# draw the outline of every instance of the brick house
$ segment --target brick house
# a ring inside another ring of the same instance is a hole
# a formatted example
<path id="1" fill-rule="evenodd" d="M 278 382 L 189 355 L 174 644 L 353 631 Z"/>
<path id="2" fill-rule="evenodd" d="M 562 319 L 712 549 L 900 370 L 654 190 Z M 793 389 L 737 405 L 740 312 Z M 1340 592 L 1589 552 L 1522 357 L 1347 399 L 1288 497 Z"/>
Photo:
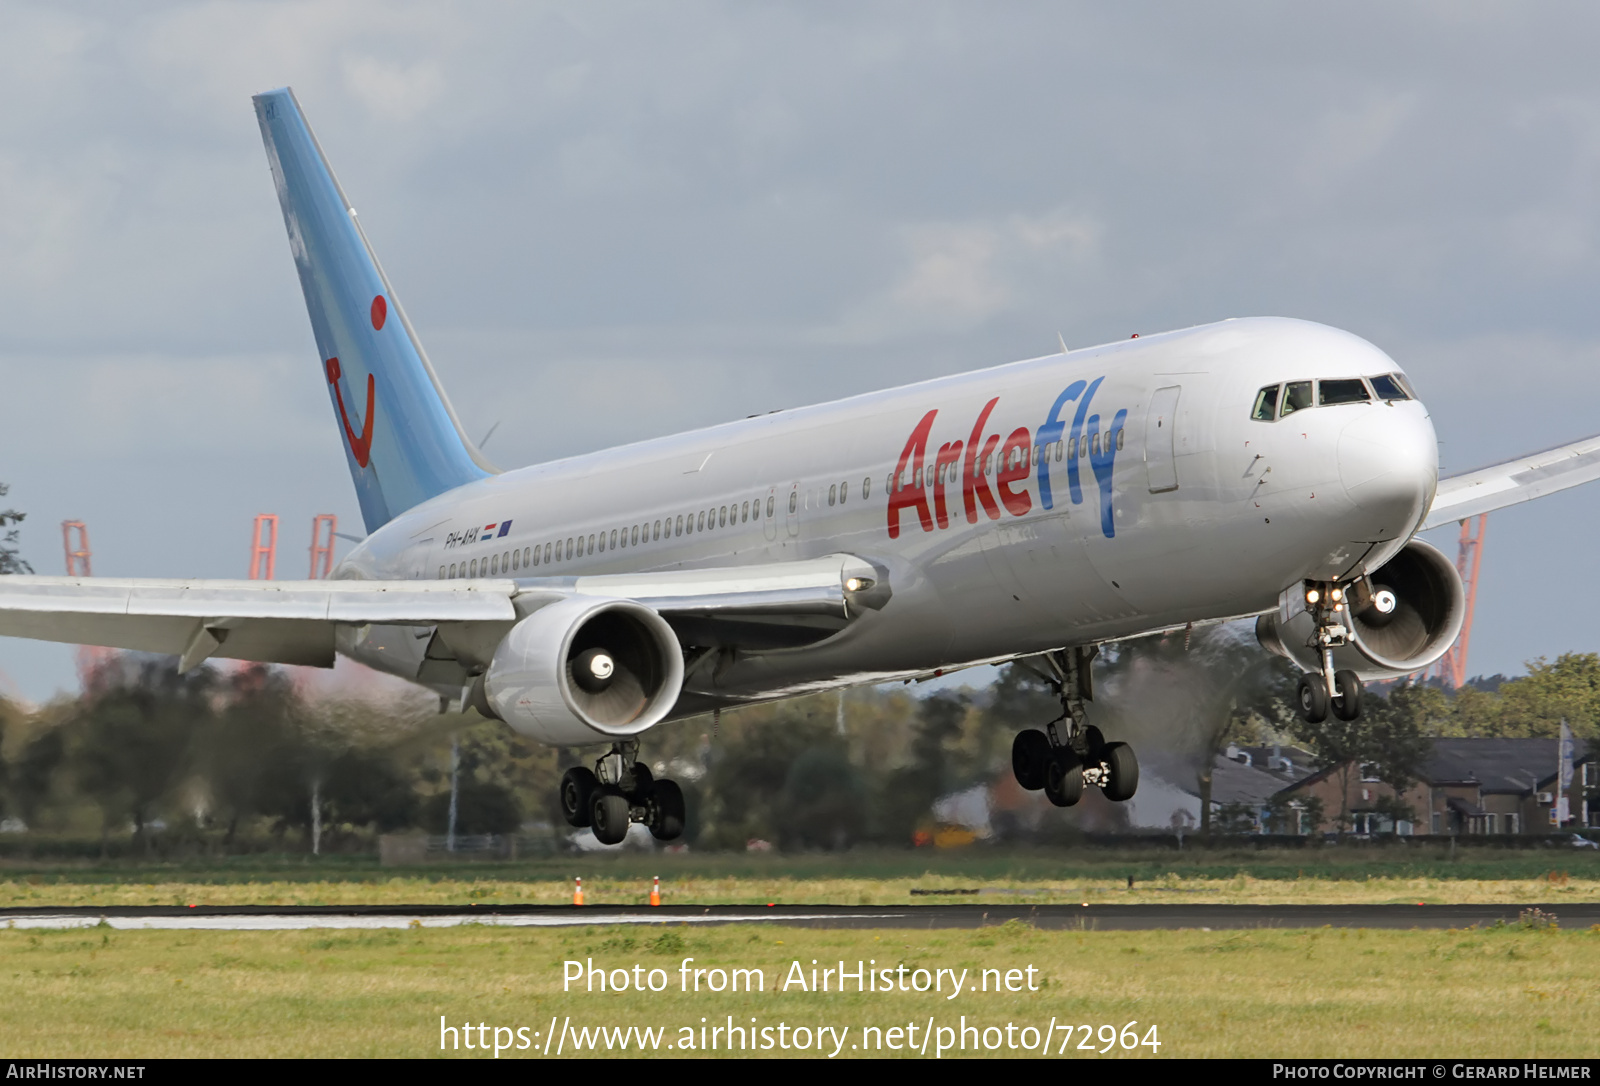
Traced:
<path id="1" fill-rule="evenodd" d="M 1600 768 L 1593 754 L 1579 749 L 1564 826 L 1554 824 L 1558 743 L 1554 738 L 1446 738 L 1434 740 L 1433 752 L 1419 769 L 1417 782 L 1400 794 L 1379 778 L 1374 766 L 1352 766 L 1344 782 L 1336 767 L 1320 769 L 1280 790 L 1272 799 L 1283 815 L 1280 832 L 1311 833 L 1335 831 L 1347 801 L 1351 832 L 1362 835 L 1384 834 L 1529 835 L 1600 825 Z M 1321 819 L 1312 827 L 1303 813 L 1314 809 L 1313 798 L 1321 806 Z M 1402 817 L 1408 807 L 1412 818 Z"/>

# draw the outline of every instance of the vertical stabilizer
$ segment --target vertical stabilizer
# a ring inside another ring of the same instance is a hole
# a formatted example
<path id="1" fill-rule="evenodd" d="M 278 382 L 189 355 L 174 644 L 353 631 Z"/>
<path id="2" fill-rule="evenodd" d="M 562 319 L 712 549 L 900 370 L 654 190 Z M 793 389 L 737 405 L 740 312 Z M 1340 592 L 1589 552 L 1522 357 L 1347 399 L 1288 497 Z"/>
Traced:
<path id="1" fill-rule="evenodd" d="M 285 87 L 253 98 L 322 364 L 322 373 L 342 435 L 367 531 L 373 531 L 396 515 L 432 497 L 493 472 L 464 433 L 425 354 L 291 90 Z"/>

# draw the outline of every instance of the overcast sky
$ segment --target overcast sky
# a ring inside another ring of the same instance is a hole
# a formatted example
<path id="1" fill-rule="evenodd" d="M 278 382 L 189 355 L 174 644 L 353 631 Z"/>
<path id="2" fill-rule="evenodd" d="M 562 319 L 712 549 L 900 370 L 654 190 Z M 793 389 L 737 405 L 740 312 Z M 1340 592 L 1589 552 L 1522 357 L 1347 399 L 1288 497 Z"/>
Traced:
<path id="1" fill-rule="evenodd" d="M 360 523 L 249 99 L 256 91 L 292 84 L 470 431 L 497 429 L 485 453 L 508 467 L 782 407 L 1042 354 L 1058 342 L 1084 345 L 1234 316 L 1280 314 L 1330 323 L 1369 338 L 1407 368 L 1432 412 L 1449 472 L 1600 431 L 1599 207 L 1600 203 L 1600 9 L 1591 4 L 1042 4 L 317 3 L 0 5 L 0 476 L 24 513 L 23 552 L 39 572 L 61 572 L 60 521 L 88 522 L 97 575 L 244 576 L 253 513 L 281 514 L 279 576 L 305 576 L 311 516 L 334 511 L 353 532 Z M 1600 522 L 1600 486 L 1490 516 L 1470 670 L 1517 672 L 1529 657 L 1600 649 L 1586 596 Z M 70 649 L 0 639 L 0 669 L 31 699 L 75 686 Z"/>

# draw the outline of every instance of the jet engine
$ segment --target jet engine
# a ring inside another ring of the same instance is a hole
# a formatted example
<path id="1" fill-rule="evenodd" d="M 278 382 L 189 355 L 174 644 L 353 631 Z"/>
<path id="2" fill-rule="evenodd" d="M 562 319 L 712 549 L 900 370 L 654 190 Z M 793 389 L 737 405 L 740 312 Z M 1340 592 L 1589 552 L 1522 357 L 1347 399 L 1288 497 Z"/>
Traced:
<path id="1" fill-rule="evenodd" d="M 1382 567 L 1348 587 L 1344 610 L 1338 613 L 1347 632 L 1345 645 L 1333 649 L 1335 669 L 1352 669 L 1362 680 L 1383 680 L 1410 674 L 1429 666 L 1447 652 L 1459 634 L 1465 614 L 1464 590 L 1459 574 L 1443 554 L 1429 544 L 1413 539 Z M 1287 593 L 1277 614 L 1262 615 L 1257 621 L 1257 639 L 1265 649 L 1291 660 L 1307 671 L 1320 671 L 1314 618 L 1305 608 L 1305 591 L 1298 585 Z"/>
<path id="2" fill-rule="evenodd" d="M 518 622 L 498 645 L 487 670 L 474 686 L 471 701 L 481 711 L 502 720 L 523 734 L 550 745 L 581 745 L 631 737 L 659 723 L 677 702 L 684 679 L 682 652 L 675 633 L 657 612 L 635 601 L 614 598 L 574 596 L 547 605 Z"/>

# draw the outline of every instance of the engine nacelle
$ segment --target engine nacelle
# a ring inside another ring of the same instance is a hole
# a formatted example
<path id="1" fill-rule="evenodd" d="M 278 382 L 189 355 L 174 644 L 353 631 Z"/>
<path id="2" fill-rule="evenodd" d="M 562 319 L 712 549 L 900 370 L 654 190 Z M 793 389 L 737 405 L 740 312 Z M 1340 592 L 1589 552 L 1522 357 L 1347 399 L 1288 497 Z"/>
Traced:
<path id="1" fill-rule="evenodd" d="M 634 736 L 660 722 L 677 702 L 684 679 L 682 652 L 675 633 L 656 611 L 632 600 L 576 596 L 549 604 L 520 621 L 502 640 L 474 692 L 474 704 L 529 737 L 551 745 L 581 745 Z"/>
<path id="2" fill-rule="evenodd" d="M 1410 674 L 1429 666 L 1450 650 L 1461 630 L 1465 612 L 1464 588 L 1456 568 L 1435 547 L 1414 538 L 1386 564 L 1352 587 L 1345 623 L 1350 632 L 1346 645 L 1334 649 L 1334 668 L 1354 670 L 1363 680 L 1383 680 Z M 1257 619 L 1257 639 L 1265 649 L 1290 659 L 1306 671 L 1320 671 L 1313 618 L 1304 608 L 1304 593 L 1287 593 L 1290 606 Z"/>

